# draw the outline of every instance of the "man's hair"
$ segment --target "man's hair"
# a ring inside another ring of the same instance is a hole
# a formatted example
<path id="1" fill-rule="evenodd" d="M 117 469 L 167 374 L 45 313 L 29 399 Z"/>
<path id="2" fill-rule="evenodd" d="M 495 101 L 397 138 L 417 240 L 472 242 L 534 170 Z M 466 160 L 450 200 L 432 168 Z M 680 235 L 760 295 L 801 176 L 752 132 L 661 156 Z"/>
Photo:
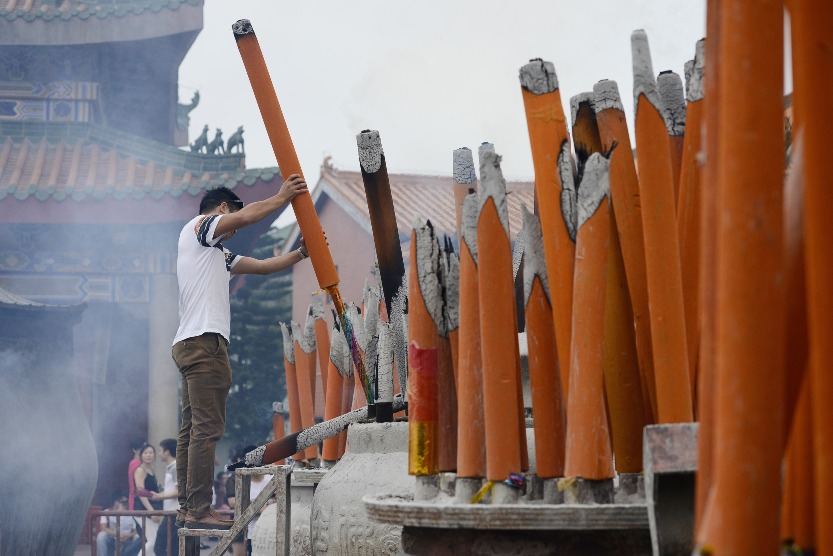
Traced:
<path id="1" fill-rule="evenodd" d="M 239 209 L 243 207 L 243 203 L 237 195 L 227 187 L 222 186 L 214 189 L 208 190 L 204 195 L 200 203 L 199 214 L 205 214 L 218 207 L 224 202 Z"/>
<path id="2" fill-rule="evenodd" d="M 177 441 L 174 439 L 168 438 L 160 441 L 160 449 L 163 451 L 167 450 L 175 459 L 176 456 L 176 451 Z"/>

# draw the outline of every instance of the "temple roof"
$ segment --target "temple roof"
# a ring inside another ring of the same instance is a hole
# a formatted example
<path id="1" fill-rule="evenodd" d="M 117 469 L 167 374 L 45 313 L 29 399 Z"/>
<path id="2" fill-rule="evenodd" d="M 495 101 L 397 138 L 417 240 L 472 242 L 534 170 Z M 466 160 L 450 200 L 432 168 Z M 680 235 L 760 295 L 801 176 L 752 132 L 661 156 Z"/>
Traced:
<path id="1" fill-rule="evenodd" d="M 403 243 L 409 241 L 414 220 L 417 215 L 432 222 L 437 237 L 448 236 L 456 243 L 456 217 L 453 180 L 451 176 L 396 174 L 388 174 L 400 239 Z M 332 166 L 325 159 L 319 180 L 313 193 L 313 200 L 318 210 L 327 197 L 345 211 L 363 228 L 371 235 L 372 230 L 361 172 L 340 170 Z M 534 203 L 534 182 L 507 182 L 507 206 L 510 223 L 510 234 L 513 239 L 522 228 L 521 205 L 525 204 L 531 211 Z M 285 249 L 297 247 L 298 231 L 297 225 L 287 240 Z"/>
<path id="2" fill-rule="evenodd" d="M 202 25 L 202 0 L 121 0 L 117 2 L 100 2 L 93 0 L 0 0 L 0 44 L 47 45 L 84 44 L 136 40 L 165 36 L 185 32 L 198 32 Z"/>
<path id="3" fill-rule="evenodd" d="M 1 122 L 0 127 L 0 221 L 34 222 L 42 218 L 51 222 L 67 220 L 59 214 L 71 211 L 79 214 L 79 207 L 109 201 L 123 206 L 146 206 L 149 202 L 173 199 L 181 206 L 181 199 L 190 199 L 189 205 L 198 205 L 200 196 L 208 189 L 224 186 L 234 189 L 245 202 L 264 198 L 280 178 L 278 168 L 245 169 L 243 154 L 211 155 L 197 154 L 136 136 L 92 124 L 28 122 Z M 266 187 L 261 191 L 246 192 L 257 185 Z M 47 217 L 47 207 L 58 216 Z M 95 220 L 106 219 L 107 214 L 100 214 Z"/>

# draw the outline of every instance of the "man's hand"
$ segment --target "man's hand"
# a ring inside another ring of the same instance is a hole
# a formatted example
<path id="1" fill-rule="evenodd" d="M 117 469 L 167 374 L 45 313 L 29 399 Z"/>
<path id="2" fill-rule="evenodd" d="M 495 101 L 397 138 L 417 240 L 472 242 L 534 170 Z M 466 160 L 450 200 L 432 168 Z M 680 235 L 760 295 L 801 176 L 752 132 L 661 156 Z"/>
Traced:
<path id="1" fill-rule="evenodd" d="M 300 250 L 302 254 L 306 257 L 310 256 L 309 255 L 308 250 L 307 248 L 303 237 L 301 237 L 300 240 Z"/>
<path id="2" fill-rule="evenodd" d="M 284 182 L 279 190 L 279 194 L 284 202 L 289 202 L 296 196 L 299 194 L 308 192 L 308 188 L 304 179 L 299 174 L 291 174 Z"/>

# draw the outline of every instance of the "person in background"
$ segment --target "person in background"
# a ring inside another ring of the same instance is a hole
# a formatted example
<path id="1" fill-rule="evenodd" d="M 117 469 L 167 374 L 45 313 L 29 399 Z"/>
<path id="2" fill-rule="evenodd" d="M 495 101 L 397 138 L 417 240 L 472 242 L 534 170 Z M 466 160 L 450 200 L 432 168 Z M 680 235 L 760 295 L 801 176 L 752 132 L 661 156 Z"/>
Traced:
<path id="1" fill-rule="evenodd" d="M 131 443 L 131 448 L 133 452 L 133 457 L 130 461 L 128 467 L 128 497 L 127 508 L 131 510 L 134 506 L 135 489 L 134 476 L 136 469 L 140 466 L 141 462 L 139 454 L 141 450 L 147 443 L 145 439 L 140 437 L 135 437 Z"/>
<path id="2" fill-rule="evenodd" d="M 163 492 L 153 494 L 152 501 L 162 500 L 162 509 L 168 511 L 179 511 L 178 492 L 176 480 L 176 449 L 177 441 L 171 438 L 160 441 L 160 460 L 166 465 Z M 166 515 L 159 527 L 154 545 L 154 555 L 159 556 L 169 556 L 168 547 L 168 533 L 170 528 L 171 537 L 171 554 L 175 554 L 178 546 L 177 538 L 179 526 L 176 522 L 181 520 Z"/>
<path id="3" fill-rule="evenodd" d="M 154 494 L 160 491 L 153 467 L 156 457 L 155 448 L 151 445 L 145 445 L 140 452 L 141 464 L 134 473 L 134 481 L 136 489 L 136 495 L 133 509 L 150 511 L 163 509 L 161 501 L 152 501 Z M 145 549 L 147 553 L 152 553 L 161 516 L 152 516 L 146 520 L 143 533 L 146 540 L 146 545 Z"/>
<path id="4" fill-rule="evenodd" d="M 223 246 L 222 242 L 231 237 L 239 230 L 272 216 L 297 195 L 308 192 L 307 184 L 300 175 L 294 174 L 287 178 L 275 196 L 245 205 L 233 191 L 225 187 L 208 190 L 201 200 L 198 215 L 192 217 L 181 231 L 178 239 L 177 266 L 180 324 L 172 343 L 172 355 L 181 375 L 181 398 L 182 418 L 177 447 L 177 469 L 180 507 L 185 511 L 185 527 L 229 529 L 233 524 L 211 508 L 216 443 L 224 434 L 226 402 L 232 382 L 231 366 L 227 350 L 230 334 L 229 281 L 232 275 L 247 274 L 269 275 L 286 269 L 308 257 L 303 239 L 298 250 L 262 260 L 236 255 Z"/>
<path id="5" fill-rule="evenodd" d="M 100 530 L 96 538 L 97 556 L 111 556 L 115 554 L 117 539 L 121 556 L 136 556 L 141 548 L 141 541 L 136 529 L 136 524 L 134 518 L 126 516 L 117 517 L 113 516 L 100 516 Z M 115 500 L 110 511 L 127 511 L 127 497 L 121 497 Z"/>
<path id="6" fill-rule="evenodd" d="M 224 471 L 219 471 L 216 476 L 216 479 L 214 483 L 214 488 L 215 496 L 214 505 L 215 509 L 222 511 L 225 510 L 229 510 L 228 499 L 226 487 L 228 477 L 228 473 Z"/>

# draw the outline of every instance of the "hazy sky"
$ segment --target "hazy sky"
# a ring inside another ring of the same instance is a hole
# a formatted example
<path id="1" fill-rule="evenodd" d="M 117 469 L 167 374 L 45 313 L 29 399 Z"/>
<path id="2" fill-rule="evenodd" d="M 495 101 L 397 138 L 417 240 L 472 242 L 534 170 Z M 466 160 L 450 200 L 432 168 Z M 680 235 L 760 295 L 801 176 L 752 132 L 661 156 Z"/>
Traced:
<path id="1" fill-rule="evenodd" d="M 338 168 L 358 169 L 355 135 L 366 128 L 379 130 L 390 172 L 451 175 L 453 149 L 467 145 L 474 150 L 484 140 L 492 141 L 503 158 L 503 171 L 508 178 L 533 178 L 533 168 L 517 70 L 532 57 L 554 62 L 567 114 L 570 98 L 602 79 L 616 79 L 631 126 L 633 111 L 630 33 L 641 28 L 648 34 L 655 73 L 669 69 L 682 75 L 684 62 L 693 58 L 696 41 L 705 35 L 705 0 L 586 0 L 579 2 L 516 0 L 425 0 L 418 2 L 367 0 L 325 0 L 288 2 L 267 0 L 206 1 L 204 28 L 180 68 L 180 102 L 188 102 L 197 88 L 202 99 L 191 115 L 191 140 L 207 125 L 222 128 L 225 139 L 243 124 L 248 168 L 277 165 L 230 27 L 237 19 L 250 19 L 256 32 L 303 169 L 310 186 L 317 181 L 322 160 L 329 154 Z"/>

